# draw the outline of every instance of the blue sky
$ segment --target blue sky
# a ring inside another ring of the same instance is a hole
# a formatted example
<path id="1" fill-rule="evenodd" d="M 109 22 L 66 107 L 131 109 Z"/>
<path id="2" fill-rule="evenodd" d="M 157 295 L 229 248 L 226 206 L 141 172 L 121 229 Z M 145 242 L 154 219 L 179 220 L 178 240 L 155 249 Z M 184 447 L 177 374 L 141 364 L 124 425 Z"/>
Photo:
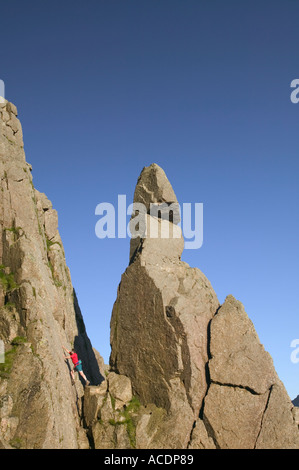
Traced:
<path id="1" fill-rule="evenodd" d="M 95 234 L 95 207 L 102 202 L 117 203 L 117 194 L 126 194 L 128 205 L 132 200 L 136 181 L 143 167 L 155 162 L 163 167 L 180 202 L 202 202 L 204 206 L 204 244 L 199 250 L 185 250 L 183 260 L 203 271 L 211 282 L 221 303 L 229 293 L 242 302 L 292 399 L 299 395 L 299 365 L 291 362 L 291 341 L 299 336 L 298 287 L 299 283 L 298 242 L 299 105 L 290 102 L 291 80 L 299 78 L 298 29 L 299 2 L 292 0 L 225 0 L 144 0 L 28 1 L 1 2 L 1 56 L 0 78 L 5 82 L 6 98 L 16 104 L 23 127 L 26 158 L 33 165 L 34 186 L 49 197 L 59 214 L 59 227 L 72 277 L 90 339 L 108 363 L 109 357 L 110 317 L 120 278 L 128 263 L 129 239 L 98 239 Z"/>

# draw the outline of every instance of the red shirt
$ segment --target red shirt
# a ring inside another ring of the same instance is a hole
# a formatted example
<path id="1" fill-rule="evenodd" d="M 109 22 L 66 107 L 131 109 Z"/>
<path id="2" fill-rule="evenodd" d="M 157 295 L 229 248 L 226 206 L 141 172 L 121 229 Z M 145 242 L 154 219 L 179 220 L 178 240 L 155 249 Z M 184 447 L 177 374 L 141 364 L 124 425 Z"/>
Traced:
<path id="1" fill-rule="evenodd" d="M 76 353 L 74 353 L 70 355 L 72 361 L 75 366 L 79 361 L 78 362 L 78 357 Z"/>

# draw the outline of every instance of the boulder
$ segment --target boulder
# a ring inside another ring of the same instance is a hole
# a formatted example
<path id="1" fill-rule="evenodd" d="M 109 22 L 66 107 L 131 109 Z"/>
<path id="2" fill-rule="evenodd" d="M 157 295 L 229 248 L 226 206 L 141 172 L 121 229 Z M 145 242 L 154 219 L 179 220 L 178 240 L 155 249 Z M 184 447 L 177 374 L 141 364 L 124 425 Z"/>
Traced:
<path id="1" fill-rule="evenodd" d="M 108 375 L 108 386 L 109 394 L 113 397 L 114 403 L 114 409 L 120 409 L 127 403 L 132 399 L 132 388 L 130 379 L 128 377 L 110 372 Z"/>

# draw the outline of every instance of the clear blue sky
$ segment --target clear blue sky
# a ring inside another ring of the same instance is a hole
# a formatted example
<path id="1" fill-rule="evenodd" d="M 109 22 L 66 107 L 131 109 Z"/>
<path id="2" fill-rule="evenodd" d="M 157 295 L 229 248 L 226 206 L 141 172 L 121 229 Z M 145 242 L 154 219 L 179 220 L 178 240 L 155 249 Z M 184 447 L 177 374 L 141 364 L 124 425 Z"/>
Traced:
<path id="1" fill-rule="evenodd" d="M 17 105 L 24 132 L 26 158 L 33 166 L 34 185 L 49 197 L 59 214 L 59 227 L 72 277 L 90 339 L 108 363 L 110 352 L 110 317 L 120 278 L 128 263 L 129 239 L 99 240 L 95 235 L 95 206 L 101 202 L 117 203 L 117 194 L 126 194 L 128 203 L 132 202 L 134 187 L 143 167 L 155 162 L 164 168 L 180 202 L 202 202 L 204 206 L 204 245 L 198 250 L 187 250 L 182 257 L 192 266 L 200 268 L 210 280 L 221 303 L 229 293 L 242 302 L 292 399 L 299 395 L 299 365 L 291 362 L 291 341 L 299 336 L 298 288 L 299 284 L 298 249 L 299 104 L 293 104 L 290 99 L 292 79 L 299 78 L 299 2 L 295 0 L 142 0 L 30 1 L 1 2 L 1 20 L 0 77 L 6 84 L 6 98 Z"/>

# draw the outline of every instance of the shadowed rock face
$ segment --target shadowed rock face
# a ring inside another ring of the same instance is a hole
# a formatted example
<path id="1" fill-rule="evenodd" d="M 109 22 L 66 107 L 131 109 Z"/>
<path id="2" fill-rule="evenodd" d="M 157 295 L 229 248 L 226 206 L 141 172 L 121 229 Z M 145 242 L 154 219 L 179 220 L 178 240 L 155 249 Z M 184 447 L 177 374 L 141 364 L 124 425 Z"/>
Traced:
<path id="1" fill-rule="evenodd" d="M 6 361 L 0 365 L 0 446 L 24 448 L 77 448 L 83 390 L 81 383 L 77 379 L 76 388 L 71 386 L 69 369 L 63 358 L 62 344 L 68 348 L 75 346 L 82 361 L 88 378 L 95 384 L 100 383 L 101 378 L 98 365 L 85 329 L 84 323 L 73 288 L 69 271 L 66 265 L 62 242 L 58 230 L 58 216 L 47 197 L 34 188 L 31 173 L 31 166 L 26 162 L 23 146 L 22 130 L 15 106 L 8 102 L 0 103 L 0 170 L 1 180 L 0 203 L 0 226 L 1 230 L 0 253 L 1 274 L 0 305 L 0 339 L 5 343 Z"/>

